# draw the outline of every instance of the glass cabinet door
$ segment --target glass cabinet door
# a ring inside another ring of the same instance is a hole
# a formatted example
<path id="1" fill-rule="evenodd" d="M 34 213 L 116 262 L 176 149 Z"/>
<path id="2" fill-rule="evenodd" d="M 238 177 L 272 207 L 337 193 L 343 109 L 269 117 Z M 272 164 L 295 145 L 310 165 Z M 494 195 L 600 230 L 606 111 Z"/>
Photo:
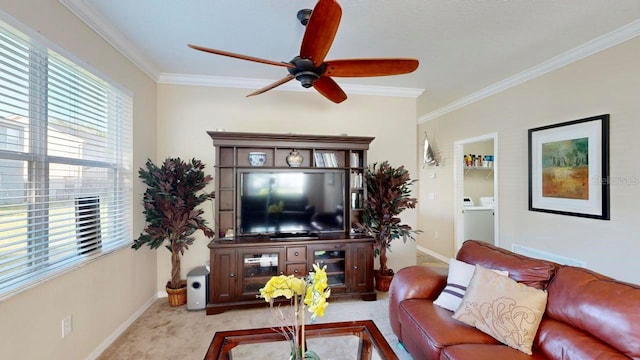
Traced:
<path id="1" fill-rule="evenodd" d="M 332 292 L 342 292 L 346 291 L 345 279 L 346 259 L 347 253 L 346 249 L 348 245 L 346 244 L 338 244 L 334 245 L 318 245 L 308 246 L 308 252 L 311 257 L 312 264 L 316 264 L 321 268 L 326 265 L 327 266 L 326 271 L 328 280 L 328 284 Z"/>
<path id="2" fill-rule="evenodd" d="M 238 250 L 239 260 L 242 271 L 242 277 L 240 283 L 239 282 L 241 298 L 254 300 L 259 293 L 259 289 L 263 287 L 269 280 L 272 276 L 276 276 L 282 274 L 281 263 L 281 259 L 283 259 L 283 251 L 278 249 L 270 248 L 261 249 L 257 248 L 254 249 L 244 249 Z"/>

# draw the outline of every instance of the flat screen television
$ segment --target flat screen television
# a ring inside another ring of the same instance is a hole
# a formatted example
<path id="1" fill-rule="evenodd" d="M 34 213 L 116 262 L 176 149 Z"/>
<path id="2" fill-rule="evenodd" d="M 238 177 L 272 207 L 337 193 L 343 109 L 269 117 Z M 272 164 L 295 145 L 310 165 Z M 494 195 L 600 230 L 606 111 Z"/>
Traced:
<path id="1" fill-rule="evenodd" d="M 258 170 L 244 171 L 239 172 L 239 189 L 238 208 L 240 222 L 238 228 L 240 235 L 261 234 L 290 236 L 300 236 L 331 232 L 345 232 L 345 171 L 325 169 L 321 171 Z"/>

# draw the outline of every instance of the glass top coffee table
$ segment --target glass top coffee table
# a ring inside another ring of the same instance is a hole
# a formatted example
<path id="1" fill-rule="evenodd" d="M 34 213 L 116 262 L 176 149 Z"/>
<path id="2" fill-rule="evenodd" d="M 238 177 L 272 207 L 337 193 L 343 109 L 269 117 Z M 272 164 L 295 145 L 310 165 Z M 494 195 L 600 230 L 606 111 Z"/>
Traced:
<path id="1" fill-rule="evenodd" d="M 347 359 L 370 360 L 399 360 L 373 321 L 369 320 L 341 322 L 318 324 L 305 324 L 305 333 L 307 348 L 317 353 L 322 360 L 328 359 L 337 360 Z M 280 359 L 287 359 L 290 353 L 289 343 L 283 334 L 275 328 L 261 328 L 259 329 L 252 329 L 216 332 L 204 359 L 209 360 Z"/>

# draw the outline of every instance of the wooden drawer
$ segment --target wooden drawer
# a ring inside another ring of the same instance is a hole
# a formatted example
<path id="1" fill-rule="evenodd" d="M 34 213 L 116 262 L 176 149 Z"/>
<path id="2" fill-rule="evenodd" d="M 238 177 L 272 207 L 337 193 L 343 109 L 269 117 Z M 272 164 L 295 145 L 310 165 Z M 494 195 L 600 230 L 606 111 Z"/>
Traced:
<path id="1" fill-rule="evenodd" d="M 302 246 L 304 247 L 287 247 L 286 260 L 288 262 L 306 262 L 306 247 Z"/>
<path id="2" fill-rule="evenodd" d="M 303 277 L 307 275 L 306 263 L 301 263 L 299 264 L 287 264 L 286 267 L 286 275 L 293 275 L 297 277 Z"/>

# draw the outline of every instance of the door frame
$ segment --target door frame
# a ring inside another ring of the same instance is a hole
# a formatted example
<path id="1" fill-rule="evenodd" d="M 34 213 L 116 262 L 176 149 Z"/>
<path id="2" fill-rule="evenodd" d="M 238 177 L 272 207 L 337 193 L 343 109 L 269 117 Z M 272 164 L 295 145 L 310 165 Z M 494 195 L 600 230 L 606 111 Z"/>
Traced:
<path id="1" fill-rule="evenodd" d="M 493 163 L 494 191 L 495 204 L 494 215 L 494 245 L 499 246 L 499 188 L 498 179 L 500 158 L 496 156 L 498 153 L 498 132 L 487 134 L 460 140 L 454 142 L 453 157 L 455 159 L 454 164 L 454 253 L 457 253 L 464 241 L 464 205 L 463 201 L 464 195 L 464 165 L 462 160 L 464 155 L 464 145 L 472 143 L 493 140 L 493 153 L 497 160 Z"/>

